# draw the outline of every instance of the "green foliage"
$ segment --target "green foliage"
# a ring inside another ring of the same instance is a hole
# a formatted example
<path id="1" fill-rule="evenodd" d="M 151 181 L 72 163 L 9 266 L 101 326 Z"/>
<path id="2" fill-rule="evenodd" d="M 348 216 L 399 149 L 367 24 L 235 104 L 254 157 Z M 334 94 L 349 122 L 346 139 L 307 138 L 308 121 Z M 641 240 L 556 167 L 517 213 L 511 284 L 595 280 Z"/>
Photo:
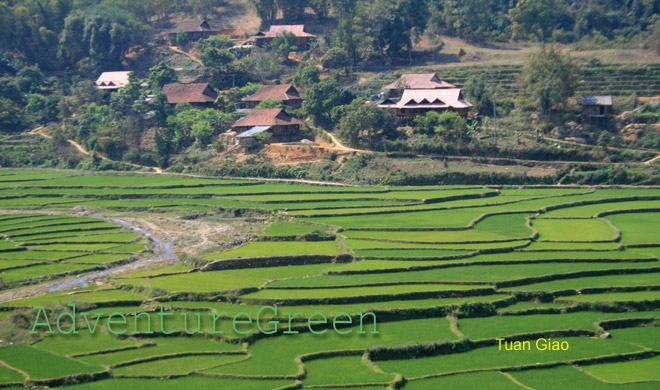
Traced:
<path id="1" fill-rule="evenodd" d="M 313 117 L 317 124 L 324 126 L 332 126 L 332 119 L 329 112 L 335 107 L 348 104 L 352 101 L 354 97 L 352 93 L 346 89 L 342 88 L 332 79 L 326 79 L 310 88 L 307 92 L 303 105 L 303 110 L 309 115 Z"/>
<path id="2" fill-rule="evenodd" d="M 283 67 L 278 58 L 277 54 L 273 52 L 261 51 L 255 50 L 251 56 L 245 62 L 249 73 L 253 79 L 258 81 L 263 84 L 268 80 L 278 78 L 281 74 Z"/>
<path id="3" fill-rule="evenodd" d="M 19 128 L 24 124 L 23 111 L 16 103 L 11 100 L 2 97 L 0 100 L 0 128 L 4 131 L 10 131 L 15 130 Z"/>
<path id="4" fill-rule="evenodd" d="M 415 131 L 421 133 L 429 135 L 438 135 L 449 141 L 469 142 L 470 136 L 468 127 L 464 119 L 459 115 L 451 111 L 447 111 L 440 113 L 429 111 L 423 116 L 419 116 L 415 118 Z"/>
<path id="5" fill-rule="evenodd" d="M 176 83 L 178 82 L 178 77 L 174 69 L 168 66 L 165 62 L 161 61 L 155 66 L 150 69 L 149 84 L 154 88 L 161 89 L 164 85 Z"/>
<path id="6" fill-rule="evenodd" d="M 649 41 L 649 44 L 652 50 L 653 50 L 657 53 L 656 54 L 660 55 L 660 19 L 658 19 L 654 24 L 653 26 L 652 35 Z"/>
<path id="7" fill-rule="evenodd" d="M 265 144 L 266 143 L 272 138 L 272 133 L 268 131 L 266 131 L 256 135 L 255 137 L 259 143 Z"/>
<path id="8" fill-rule="evenodd" d="M 380 149 L 382 139 L 391 139 L 396 138 L 397 134 L 396 129 L 396 122 L 393 113 L 371 105 L 367 105 L 363 99 L 356 99 L 347 107 L 339 122 L 338 129 L 338 136 L 348 144 L 355 147 L 366 147 Z"/>
<path id="9" fill-rule="evenodd" d="M 481 115 L 492 115 L 494 106 L 494 102 L 493 91 L 491 90 L 492 86 L 488 86 L 483 75 L 479 74 L 475 74 L 470 76 L 466 82 L 464 88 L 468 100 L 472 103 L 479 113 Z"/>
<path id="10" fill-rule="evenodd" d="M 220 49 L 227 49 L 233 47 L 234 43 L 227 36 L 223 35 L 212 35 L 207 39 L 199 41 L 198 46 L 200 51 L 203 52 L 211 48 Z"/>
<path id="11" fill-rule="evenodd" d="M 544 46 L 530 58 L 523 68 L 523 74 L 520 80 L 520 87 L 524 95 L 540 110 L 550 113 L 552 108 L 557 108 L 566 104 L 569 98 L 573 96 L 581 77 L 579 68 L 569 54 L 562 52 L 556 45 Z"/>
<path id="12" fill-rule="evenodd" d="M 22 68 L 16 75 L 16 84 L 22 92 L 27 93 L 32 93 L 40 91 L 43 85 L 44 81 L 44 75 L 41 71 L 37 65 Z"/>
<path id="13" fill-rule="evenodd" d="M 45 96 L 38 94 L 30 94 L 28 97 L 28 103 L 25 109 L 26 114 L 30 116 L 33 122 L 38 123 L 45 123 L 55 121 L 58 115 L 58 105 L 61 97 L 55 95 Z"/>
<path id="14" fill-rule="evenodd" d="M 510 15 L 512 23 L 513 38 L 534 37 L 542 42 L 546 42 L 550 37 L 558 19 L 564 9 L 559 0 L 519 0 L 515 8 L 510 10 Z"/>
<path id="15" fill-rule="evenodd" d="M 294 33 L 286 32 L 282 33 L 284 34 L 279 34 L 272 40 L 271 47 L 273 51 L 282 57 L 287 57 L 290 52 L 298 50 L 297 42 L 297 38 Z"/>
<path id="16" fill-rule="evenodd" d="M 299 65 L 293 79 L 293 83 L 297 86 L 301 87 L 306 88 L 310 87 L 320 81 L 320 72 L 317 65 L 314 61 L 309 61 Z"/>
<path id="17" fill-rule="evenodd" d="M 338 69 L 347 68 L 350 60 L 348 54 L 345 49 L 339 47 L 335 47 L 328 50 L 321 58 L 321 64 L 324 68 L 329 69 Z"/>
<path id="18" fill-rule="evenodd" d="M 255 107 L 260 109 L 263 108 L 284 108 L 284 104 L 282 100 L 272 99 L 266 99 L 262 101 Z"/>
<path id="19" fill-rule="evenodd" d="M 220 68 L 224 67 L 230 63 L 235 60 L 235 56 L 227 50 L 211 47 L 203 52 L 203 53 L 200 57 L 205 67 L 209 68 L 216 67 Z"/>
<path id="20" fill-rule="evenodd" d="M 213 109 L 199 110 L 194 108 L 179 112 L 176 116 L 169 117 L 167 121 L 169 129 L 173 132 L 179 147 L 184 147 L 188 145 L 195 139 L 205 144 L 209 143 L 215 133 L 223 129 L 224 123 L 223 115 L 218 111 Z"/>
<path id="21" fill-rule="evenodd" d="M 99 6 L 72 13 L 66 18 L 59 42 L 57 57 L 62 63 L 68 66 L 75 66 L 82 72 L 96 73 L 105 69 L 120 68 L 123 56 L 131 47 L 144 44 L 148 36 L 148 27 L 137 21 L 128 13 L 115 8 Z"/>
<path id="22" fill-rule="evenodd" d="M 182 47 L 189 43 L 188 37 L 186 33 L 180 30 L 180 31 L 177 32 L 176 37 L 176 41 L 177 45 Z"/>

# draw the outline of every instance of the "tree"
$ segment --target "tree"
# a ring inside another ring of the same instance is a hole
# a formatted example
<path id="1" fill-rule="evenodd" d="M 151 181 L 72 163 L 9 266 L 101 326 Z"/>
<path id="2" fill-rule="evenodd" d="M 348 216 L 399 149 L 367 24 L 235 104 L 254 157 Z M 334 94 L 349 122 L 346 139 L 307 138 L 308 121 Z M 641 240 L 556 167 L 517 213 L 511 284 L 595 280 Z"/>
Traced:
<path id="1" fill-rule="evenodd" d="M 197 140 L 203 144 L 206 144 L 210 142 L 212 138 L 214 133 L 214 129 L 207 123 L 203 122 L 196 122 L 191 127 L 191 135 L 197 139 Z"/>
<path id="2" fill-rule="evenodd" d="M 129 12 L 103 4 L 71 13 L 66 19 L 63 31 L 60 36 L 58 48 L 58 58 L 64 66 L 76 66 L 80 69 L 96 73 L 102 69 L 119 68 L 124 55 L 131 47 L 144 44 L 148 38 L 148 27 L 134 18 Z"/>
<path id="3" fill-rule="evenodd" d="M 344 105 L 350 103 L 354 98 L 353 94 L 346 89 L 340 87 L 334 79 L 327 79 L 309 88 L 303 104 L 303 110 L 309 115 L 313 117 L 317 124 L 324 126 L 328 126 L 332 125 L 330 113 L 334 107 Z"/>
<path id="4" fill-rule="evenodd" d="M 209 68 L 213 67 L 222 68 L 230 63 L 235 60 L 235 56 L 227 50 L 214 48 L 212 47 L 203 52 L 200 58 L 202 61 L 205 67 Z"/>
<path id="5" fill-rule="evenodd" d="M 331 5 L 329 1 L 325 0 L 309 0 L 309 6 L 314 12 L 320 22 L 323 22 L 329 13 Z"/>
<path id="6" fill-rule="evenodd" d="M 336 45 L 343 48 L 348 54 L 351 59 L 352 64 L 356 65 L 370 57 L 374 51 L 374 38 L 367 33 L 367 14 L 361 7 L 354 16 L 347 17 L 340 21 L 336 34 Z"/>
<path id="7" fill-rule="evenodd" d="M 310 61 L 305 63 L 301 63 L 298 67 L 293 79 L 293 83 L 297 86 L 307 88 L 319 82 L 320 78 L 320 72 L 315 62 Z"/>
<path id="8" fill-rule="evenodd" d="M 285 22 L 290 22 L 301 18 L 303 15 L 308 2 L 307 0 L 275 0 L 277 6 L 282 12 Z"/>
<path id="9" fill-rule="evenodd" d="M 23 124 L 23 113 L 20 107 L 16 105 L 16 103 L 8 99 L 0 97 L 0 129 L 4 131 L 13 130 L 19 127 Z"/>
<path id="10" fill-rule="evenodd" d="M 176 39 L 177 45 L 181 47 L 185 46 L 189 42 L 188 37 L 186 33 L 180 30 L 176 34 Z"/>
<path id="11" fill-rule="evenodd" d="M 349 60 L 348 54 L 345 49 L 339 47 L 335 47 L 328 50 L 321 58 L 321 64 L 324 68 L 329 69 L 337 69 L 348 68 Z"/>
<path id="12" fill-rule="evenodd" d="M 562 3 L 558 0 L 519 0 L 515 8 L 510 10 L 510 17 L 512 24 L 513 38 L 535 37 L 542 42 L 546 42 L 551 35 L 556 23 L 557 19 L 564 8 Z"/>
<path id="13" fill-rule="evenodd" d="M 272 99 L 266 99 L 262 101 L 255 107 L 259 109 L 274 108 L 284 108 L 284 104 L 282 100 Z"/>
<path id="14" fill-rule="evenodd" d="M 254 7 L 257 13 L 262 20 L 263 21 L 270 21 L 270 22 L 274 21 L 277 15 L 277 8 L 275 4 L 275 0 L 250 0 L 251 5 Z"/>
<path id="15" fill-rule="evenodd" d="M 280 75 L 282 67 L 278 60 L 277 55 L 268 52 L 255 50 L 251 56 L 246 59 L 247 68 L 254 79 L 258 80 L 263 84 L 267 80 L 278 77 Z"/>
<path id="16" fill-rule="evenodd" d="M 469 142 L 470 138 L 468 126 L 463 118 L 455 112 L 447 111 L 440 113 L 430 111 L 423 116 L 419 116 L 414 120 L 415 126 L 414 131 L 420 133 L 439 136 L 450 142 Z"/>
<path id="17" fill-rule="evenodd" d="M 282 57 L 287 57 L 291 51 L 297 51 L 298 49 L 297 43 L 298 39 L 293 33 L 285 31 L 283 34 L 280 34 L 275 37 L 272 42 L 271 45 L 273 51 Z"/>
<path id="18" fill-rule="evenodd" d="M 654 23 L 651 37 L 649 41 L 651 49 L 655 51 L 657 53 L 656 54 L 660 55 L 660 18 L 658 18 L 658 20 Z"/>
<path id="19" fill-rule="evenodd" d="M 170 67 L 162 61 L 155 66 L 150 69 L 149 82 L 152 88 L 161 88 L 165 85 L 178 82 L 178 77 L 174 69 Z"/>
<path id="20" fill-rule="evenodd" d="M 203 52 L 210 48 L 223 49 L 227 49 L 233 47 L 234 43 L 227 36 L 223 35 L 212 35 L 207 39 L 199 41 L 199 50 Z"/>
<path id="21" fill-rule="evenodd" d="M 24 67 L 17 73 L 16 78 L 16 83 L 20 90 L 26 93 L 30 93 L 38 91 L 43 85 L 44 79 L 44 75 L 41 71 L 38 66 L 34 66 Z"/>
<path id="22" fill-rule="evenodd" d="M 411 0 L 400 0 L 396 1 L 386 0 L 375 0 L 371 10 L 373 14 L 374 22 L 379 26 L 376 29 L 378 32 L 377 42 L 380 50 L 392 59 L 408 57 L 410 61 L 412 58 L 412 48 L 413 42 L 418 40 L 426 29 L 429 16 L 427 1 Z"/>
<path id="23" fill-rule="evenodd" d="M 447 3 L 448 8 L 447 12 L 450 16 L 452 25 L 459 37 L 463 38 L 468 42 L 483 42 L 492 37 L 492 30 L 498 30 L 498 26 L 494 26 L 494 10 L 496 3 L 494 0 L 461 0 L 459 1 L 453 0 Z"/>
<path id="24" fill-rule="evenodd" d="M 364 99 L 356 99 L 346 108 L 338 126 L 338 136 L 352 147 L 361 147 L 378 148 L 381 143 L 383 138 L 391 139 L 396 138 L 396 122 L 393 113 L 374 106 L 366 105 Z"/>
<path id="25" fill-rule="evenodd" d="M 492 114 L 494 104 L 492 92 L 487 85 L 483 75 L 479 74 L 474 74 L 469 77 L 465 84 L 464 89 L 469 100 L 481 115 L 488 115 Z"/>
<path id="26" fill-rule="evenodd" d="M 544 46 L 538 52 L 533 55 L 524 66 L 522 75 L 519 81 L 520 88 L 525 96 L 539 109 L 547 112 L 549 119 L 552 108 L 565 105 L 568 99 L 574 95 L 581 76 L 579 68 L 568 53 L 563 53 L 556 45 Z"/>

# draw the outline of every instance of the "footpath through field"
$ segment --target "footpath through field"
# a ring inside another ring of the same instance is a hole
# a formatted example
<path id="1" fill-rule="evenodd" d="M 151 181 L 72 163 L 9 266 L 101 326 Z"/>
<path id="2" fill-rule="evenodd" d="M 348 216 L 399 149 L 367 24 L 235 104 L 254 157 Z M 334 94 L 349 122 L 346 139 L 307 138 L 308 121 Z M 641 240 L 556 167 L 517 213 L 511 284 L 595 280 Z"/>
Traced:
<path id="1" fill-rule="evenodd" d="M 86 155 L 90 155 L 90 152 L 85 149 L 84 147 L 74 140 L 68 139 L 67 138 L 67 142 L 74 147 L 81 153 Z M 26 133 L 39 135 L 45 138 L 52 139 L 53 137 L 43 131 L 45 129 L 41 126 Z M 123 163 L 139 168 L 153 169 L 157 173 L 162 174 L 163 170 L 159 167 L 155 167 L 145 166 L 137 164 L 125 162 Z M 97 153 L 100 158 L 104 160 L 114 162 L 114 160 L 112 160 L 107 157 Z"/>

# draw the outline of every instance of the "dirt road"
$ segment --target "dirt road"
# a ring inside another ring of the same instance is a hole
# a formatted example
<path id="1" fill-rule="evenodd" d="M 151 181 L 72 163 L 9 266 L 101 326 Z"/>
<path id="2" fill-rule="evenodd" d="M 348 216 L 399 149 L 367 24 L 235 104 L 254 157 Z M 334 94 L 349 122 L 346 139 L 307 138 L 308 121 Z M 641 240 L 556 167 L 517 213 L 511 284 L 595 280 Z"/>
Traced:
<path id="1" fill-rule="evenodd" d="M 202 66 L 204 66 L 202 61 L 200 59 L 193 55 L 189 53 L 184 51 L 178 47 L 176 46 L 169 46 L 170 49 L 175 52 L 186 56 L 188 57 L 197 63 Z"/>
<path id="2" fill-rule="evenodd" d="M 356 149 L 348 147 L 344 145 L 332 134 L 324 130 L 322 130 L 323 132 L 329 136 L 332 141 L 334 145 L 334 149 L 340 151 L 354 152 L 363 153 L 371 153 L 371 151 Z"/>

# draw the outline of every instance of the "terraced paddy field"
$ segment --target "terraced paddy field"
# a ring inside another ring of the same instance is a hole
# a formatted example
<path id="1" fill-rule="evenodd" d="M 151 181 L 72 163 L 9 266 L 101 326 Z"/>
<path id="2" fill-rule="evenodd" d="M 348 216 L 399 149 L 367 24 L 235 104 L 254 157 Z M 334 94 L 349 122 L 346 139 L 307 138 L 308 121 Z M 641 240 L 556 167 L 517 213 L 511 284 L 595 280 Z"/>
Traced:
<path id="1" fill-rule="evenodd" d="M 660 389 L 660 188 L 516 187 L 365 187 L 164 175 L 129 175 L 60 171 L 0 170 L 0 388 L 43 387 L 81 389 L 213 388 L 248 389 L 352 388 L 377 389 L 489 388 L 494 389 Z"/>

